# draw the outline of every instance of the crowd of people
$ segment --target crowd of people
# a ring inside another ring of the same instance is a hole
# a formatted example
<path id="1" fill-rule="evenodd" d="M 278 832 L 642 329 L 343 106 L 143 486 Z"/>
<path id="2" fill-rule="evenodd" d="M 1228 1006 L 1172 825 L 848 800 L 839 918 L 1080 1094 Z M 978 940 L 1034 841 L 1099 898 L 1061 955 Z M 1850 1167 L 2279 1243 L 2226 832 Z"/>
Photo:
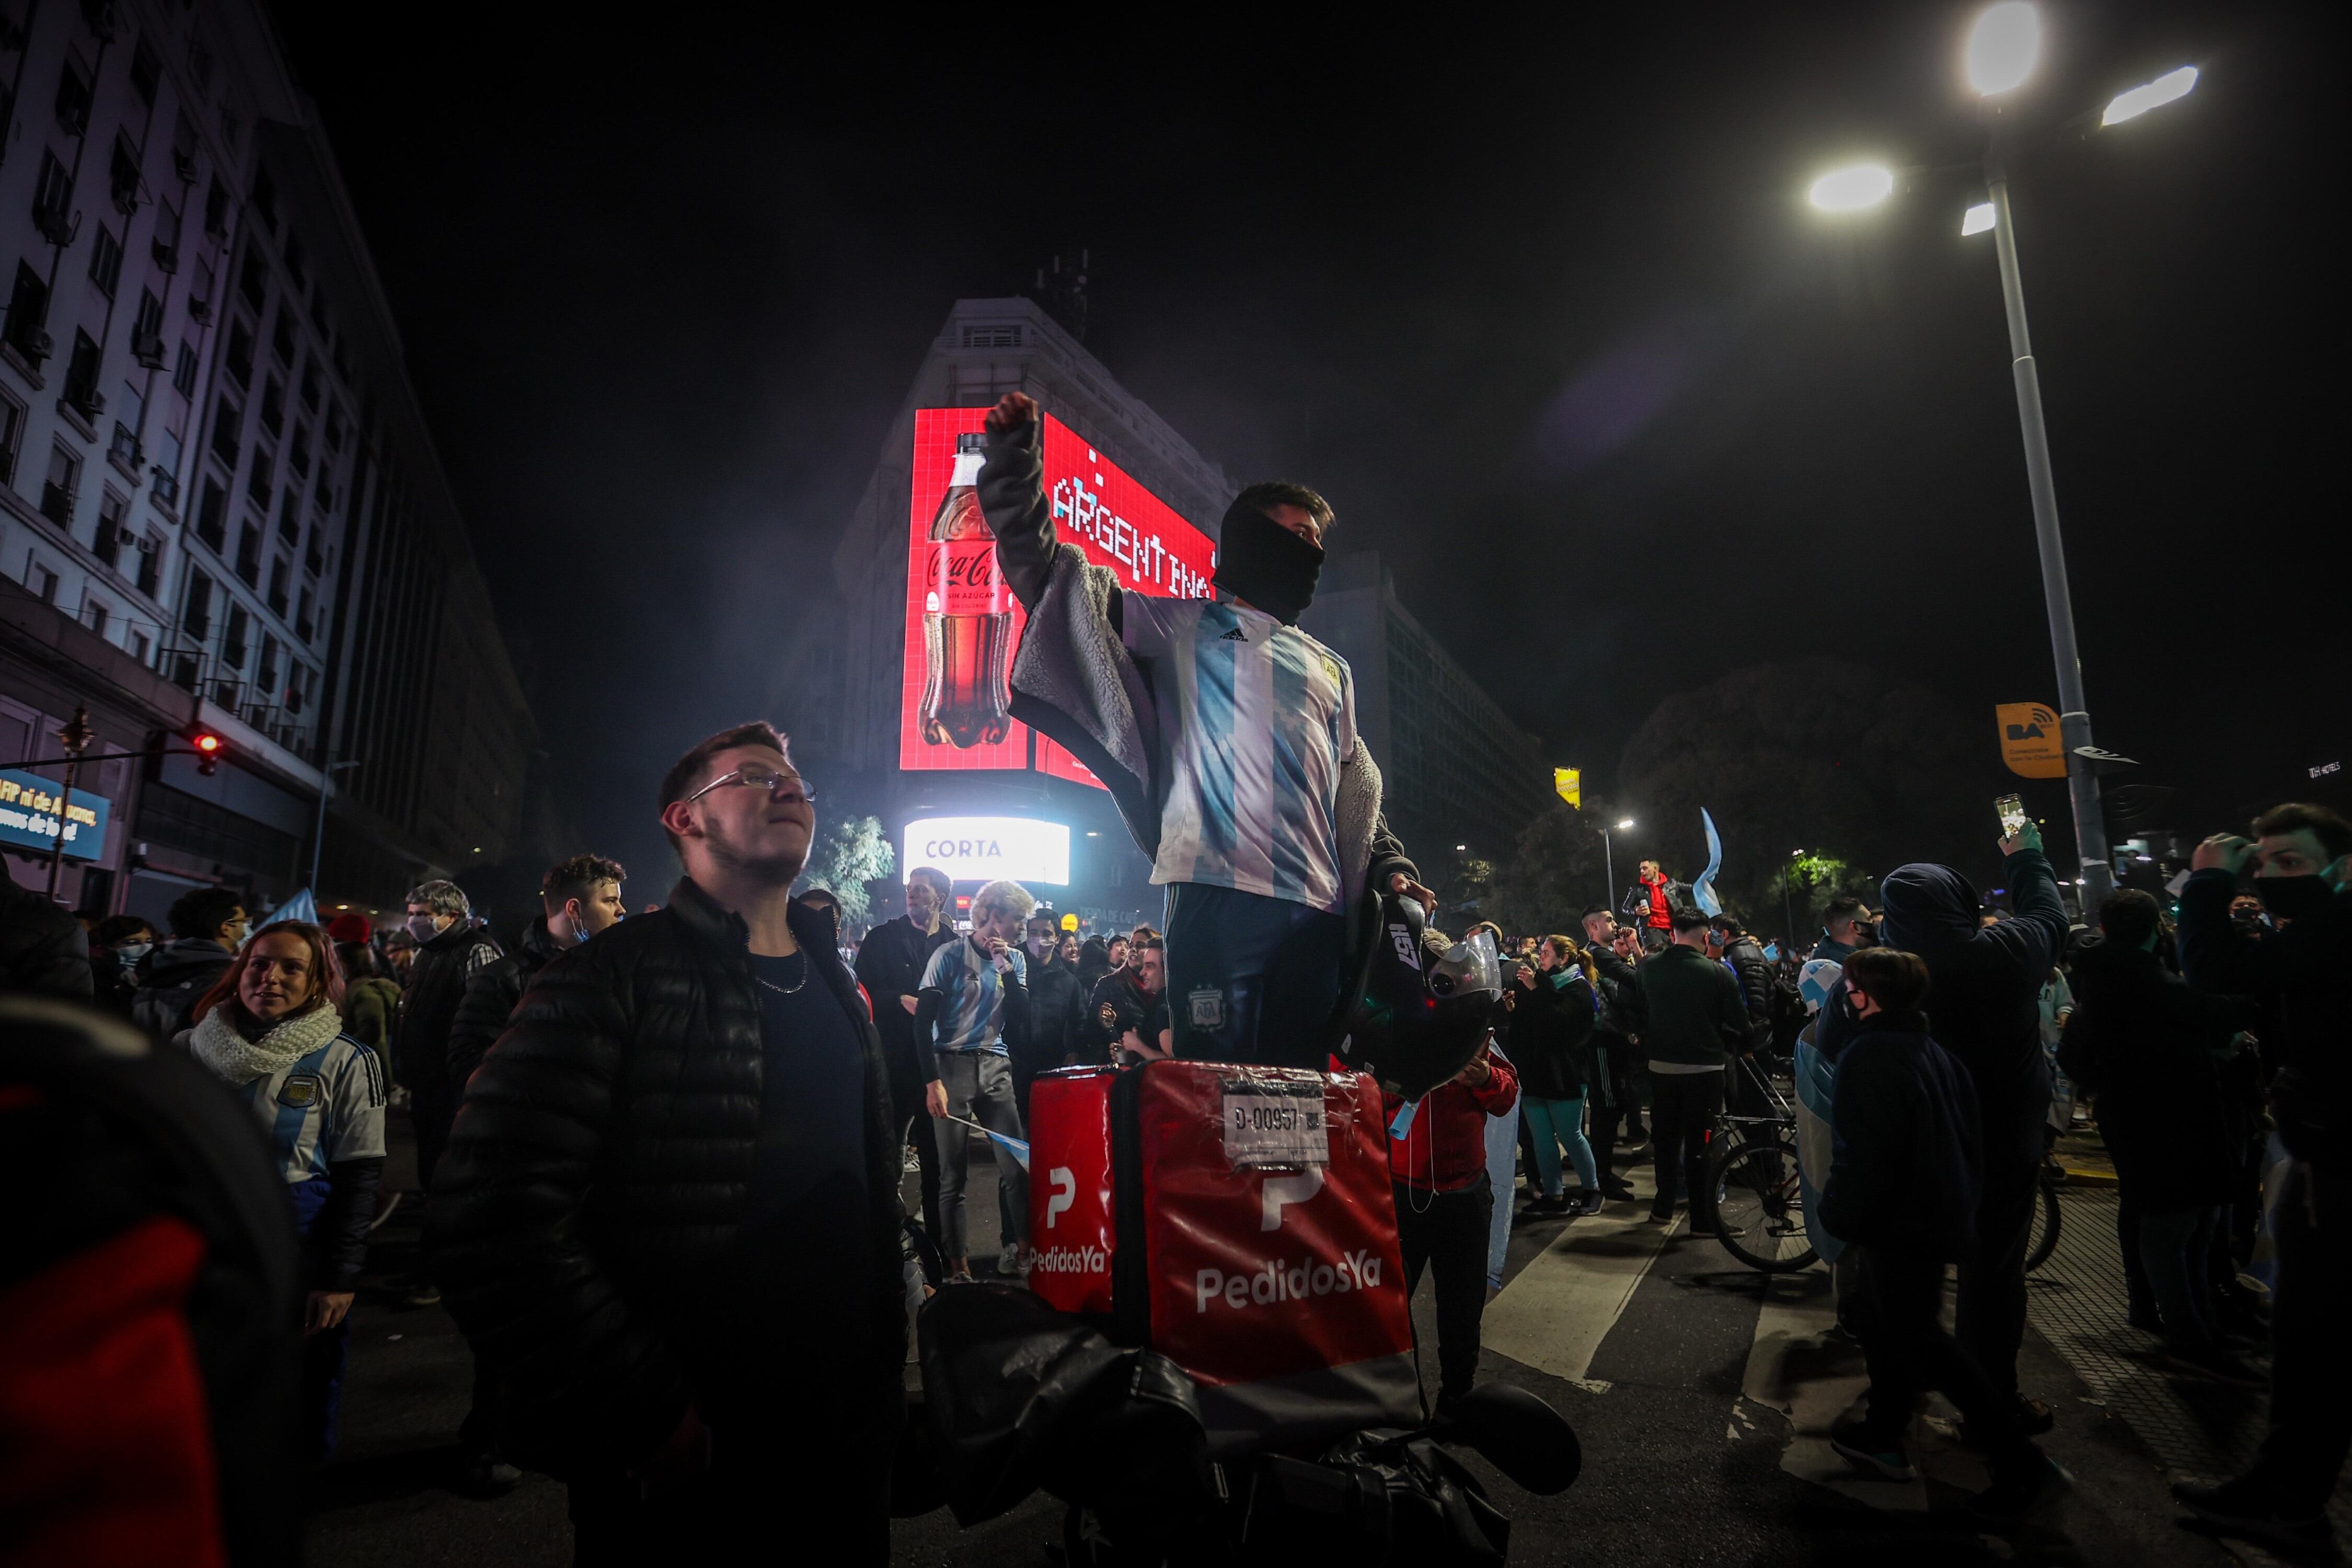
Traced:
<path id="1" fill-rule="evenodd" d="M 1345 662 L 1297 628 L 1333 519 L 1321 496 L 1286 483 L 1246 489 L 1224 519 L 1214 598 L 1142 599 L 1057 538 L 1042 488 L 1035 405 L 1015 393 L 992 410 L 979 488 L 1006 582 L 1030 616 L 1011 678 L 1034 721 L 1100 777 L 1167 892 L 1167 928 L 1087 933 L 1010 880 L 978 887 L 963 921 L 940 869 L 912 868 L 903 913 L 846 941 L 838 896 L 801 883 L 815 833 L 814 800 L 782 732 L 755 721 L 706 738 L 661 777 L 657 817 L 684 873 L 663 904 L 625 919 L 619 864 L 583 855 L 551 867 L 527 927 L 494 932 L 454 882 L 415 887 L 399 927 L 253 918 L 235 891 L 199 888 L 172 907 L 168 939 L 128 916 L 89 928 L 13 882 L 0 903 L 0 992 L 76 1000 L 93 1022 L 202 1068 L 246 1116 L 299 1268 L 286 1330 L 300 1446 L 314 1462 L 332 1451 L 349 1315 L 373 1229 L 403 1197 L 383 1182 L 395 1108 L 413 1131 L 424 1246 L 404 1300 L 446 1306 L 476 1358 L 461 1484 L 495 1494 L 530 1466 L 565 1481 L 581 1563 L 718 1559 L 772 1541 L 781 1500 L 822 1501 L 839 1560 L 885 1561 L 908 1342 L 903 1184 L 913 1164 L 921 1221 L 950 1289 L 977 1280 L 966 1195 L 976 1137 L 996 1165 L 1002 1284 L 1030 1270 L 1025 1137 L 1041 1074 L 1182 1060 L 1328 1070 L 1362 1022 L 1350 981 L 1399 931 L 1387 911 L 1437 906 L 1386 822 Z M 1617 1160 L 1649 1145 L 1645 1223 L 1721 1235 L 1706 1156 L 1720 1117 L 1759 1103 L 1767 1073 L 1801 1047 L 1820 1065 L 1832 1151 L 1812 1217 L 1836 1247 L 1841 1317 L 1868 1357 L 1868 1405 L 1832 1439 L 1856 1467 L 1900 1479 L 1921 1394 L 1939 1388 L 1959 1406 L 1994 1478 L 1978 1510 L 2015 1518 L 2054 1484 L 2036 1438 L 2054 1416 L 2018 1387 L 2027 1240 L 2060 1067 L 2115 1149 L 2135 1321 L 2158 1330 L 2179 1373 L 2246 1381 L 2263 1316 L 2234 1281 L 2268 1247 L 2271 1428 L 2252 1472 L 2181 1500 L 2221 1527 L 2305 1548 L 2330 1539 L 2324 1509 L 2352 1441 L 2343 1340 L 2326 1322 L 2348 1259 L 2335 1245 L 2352 1105 L 2352 826 L 2323 807 L 2288 805 L 2200 847 L 2173 916 L 2147 894 L 2117 894 L 2074 931 L 2033 827 L 2002 841 L 2009 907 L 1993 912 L 1954 868 L 1916 862 L 1828 909 L 1819 943 L 1766 942 L 1650 860 L 1619 906 L 1587 908 L 1575 932 L 1423 934 L 1432 960 L 1490 942 L 1508 962 L 1465 1062 L 1425 1095 L 1382 1094 L 1397 1238 L 1409 1289 L 1433 1280 L 1441 1415 L 1470 1394 L 1510 1223 L 1569 1223 L 1643 1197 Z M 55 1118 L 48 1100 L 9 1093 L 0 1116 Z M 1940 1326 L 1946 1268 L 1958 1265 L 1955 1327 Z"/>

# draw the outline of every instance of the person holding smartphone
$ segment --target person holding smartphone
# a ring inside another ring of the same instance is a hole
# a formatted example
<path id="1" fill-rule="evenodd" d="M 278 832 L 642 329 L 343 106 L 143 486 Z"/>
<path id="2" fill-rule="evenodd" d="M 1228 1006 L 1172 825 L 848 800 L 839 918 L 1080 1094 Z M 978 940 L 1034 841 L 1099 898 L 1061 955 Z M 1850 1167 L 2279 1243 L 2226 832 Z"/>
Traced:
<path id="1" fill-rule="evenodd" d="M 1011 1065 L 1013 1051 L 1027 1042 L 1031 1020 L 1024 953 L 1014 945 L 1035 900 L 1018 882 L 1001 880 L 987 883 L 972 897 L 971 934 L 933 952 L 919 996 L 914 1036 L 927 1071 L 926 1103 L 933 1121 L 940 1163 L 939 1243 L 951 1280 L 971 1281 L 965 1208 L 970 1129 L 953 1115 L 957 1107 L 988 1131 L 1017 1140 L 1024 1138 Z M 1000 1273 L 1018 1272 L 1027 1246 L 1027 1173 L 1012 1151 L 991 1140 L 1012 1224 L 1003 1244 Z"/>

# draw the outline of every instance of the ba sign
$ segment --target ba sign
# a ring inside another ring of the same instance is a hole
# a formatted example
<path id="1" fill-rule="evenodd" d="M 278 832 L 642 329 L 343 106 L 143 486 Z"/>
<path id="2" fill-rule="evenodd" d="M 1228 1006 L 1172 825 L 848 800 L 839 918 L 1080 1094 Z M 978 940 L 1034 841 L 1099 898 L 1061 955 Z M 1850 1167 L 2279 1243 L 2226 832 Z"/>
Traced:
<path id="1" fill-rule="evenodd" d="M 919 867 L 936 867 L 956 881 L 982 881 L 999 879 L 1066 886 L 1069 880 L 1069 828 L 1065 825 L 1034 819 L 997 816 L 954 816 L 919 819 L 908 823 L 903 834 L 902 879 Z"/>
<path id="2" fill-rule="evenodd" d="M 2049 705 L 2030 702 L 1996 705 L 2004 764 L 2014 773 L 2028 778 L 2063 778 L 2066 774 L 2066 764 L 2058 716 Z"/>

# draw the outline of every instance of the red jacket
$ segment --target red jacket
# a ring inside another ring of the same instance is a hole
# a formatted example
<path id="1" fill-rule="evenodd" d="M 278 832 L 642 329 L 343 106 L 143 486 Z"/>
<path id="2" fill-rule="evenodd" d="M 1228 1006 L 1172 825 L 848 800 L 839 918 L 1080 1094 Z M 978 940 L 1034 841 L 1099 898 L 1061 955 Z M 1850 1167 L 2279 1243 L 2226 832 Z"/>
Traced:
<path id="1" fill-rule="evenodd" d="M 1491 1053 L 1486 1059 L 1493 1072 L 1485 1085 L 1473 1089 L 1449 1080 L 1422 1099 L 1405 1137 L 1389 1139 L 1389 1163 L 1392 1178 L 1419 1189 L 1449 1193 L 1467 1187 L 1486 1176 L 1486 1127 L 1488 1117 L 1508 1112 L 1516 1106 L 1518 1091 L 1517 1076 L 1509 1064 Z M 1398 1096 L 1383 1092 L 1383 1114 L 1391 1127 L 1404 1102 Z"/>

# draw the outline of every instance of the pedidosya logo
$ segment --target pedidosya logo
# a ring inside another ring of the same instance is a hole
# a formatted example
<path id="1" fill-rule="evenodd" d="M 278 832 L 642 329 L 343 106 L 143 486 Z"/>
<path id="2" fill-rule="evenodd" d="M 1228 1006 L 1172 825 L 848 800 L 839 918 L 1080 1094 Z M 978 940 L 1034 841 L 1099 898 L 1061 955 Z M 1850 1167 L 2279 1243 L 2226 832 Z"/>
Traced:
<path id="1" fill-rule="evenodd" d="M 1051 1274 L 1100 1275 L 1108 1273 L 1109 1258 L 1107 1248 L 1088 1246 L 1039 1248 L 1033 1255 L 1032 1271 Z"/>
<path id="2" fill-rule="evenodd" d="M 1194 1283 L 1197 1312 L 1205 1313 L 1216 1301 L 1234 1310 L 1379 1288 L 1381 1272 L 1381 1258 L 1366 1248 L 1344 1254 L 1333 1263 L 1309 1258 L 1298 1260 L 1268 1259 L 1253 1273 L 1228 1273 L 1210 1267 L 1197 1270 Z"/>

